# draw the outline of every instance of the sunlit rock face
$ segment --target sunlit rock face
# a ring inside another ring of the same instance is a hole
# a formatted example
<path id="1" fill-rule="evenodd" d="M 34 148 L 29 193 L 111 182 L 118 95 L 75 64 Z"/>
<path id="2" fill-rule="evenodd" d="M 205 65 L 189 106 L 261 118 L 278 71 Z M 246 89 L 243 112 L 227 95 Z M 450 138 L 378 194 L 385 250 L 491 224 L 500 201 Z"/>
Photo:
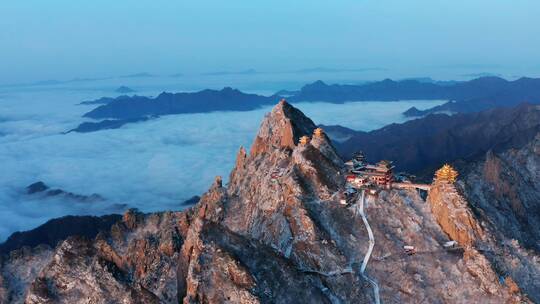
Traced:
<path id="1" fill-rule="evenodd" d="M 431 212 L 445 233 L 453 240 L 457 241 L 461 246 L 468 247 L 472 247 L 477 240 L 481 240 L 483 236 L 483 232 L 473 215 L 466 200 L 458 192 L 453 183 L 442 180 L 436 180 L 432 185 L 427 200 L 431 208 Z"/>
<path id="2" fill-rule="evenodd" d="M 146 214 L 130 211 L 109 230 L 101 232 L 94 240 L 71 236 L 54 248 L 20 249 L 3 259 L 0 279 L 0 302 L 61 303 L 373 303 L 375 298 L 371 285 L 360 275 L 359 268 L 368 247 L 368 235 L 362 219 L 352 209 L 338 203 L 345 185 L 343 164 L 324 132 L 316 131 L 315 123 L 286 102 L 280 102 L 265 119 L 249 153 L 243 147 L 239 150 L 235 166 L 226 186 L 218 178 L 194 207 L 182 212 L 167 212 Z M 474 242 L 464 250 L 448 251 L 442 245 L 458 236 L 446 228 L 460 226 L 464 218 L 450 216 L 458 211 L 451 208 L 468 208 L 464 197 L 461 205 L 447 204 L 447 212 L 439 214 L 415 191 L 388 189 L 367 198 L 366 213 L 374 233 L 375 247 L 365 273 L 379 283 L 381 300 L 385 303 L 464 303 L 468 302 L 497 303 L 528 301 L 518 283 L 502 283 L 490 259 L 484 255 Z M 442 187 L 429 194 L 434 200 L 446 201 L 448 195 Z M 417 254 L 407 255 L 402 246 L 414 246 Z M 310 139 L 299 143 L 304 135 Z"/>
<path id="3" fill-rule="evenodd" d="M 301 136 L 310 135 L 316 128 L 315 124 L 300 111 L 292 106 L 284 100 L 281 100 L 265 118 L 262 123 L 251 149 L 251 155 L 254 156 L 266 152 L 270 152 L 276 149 L 287 148 L 291 149 L 295 147 Z"/>
<path id="4" fill-rule="evenodd" d="M 489 151 L 483 159 L 470 165 L 459 185 L 477 217 L 491 237 L 488 243 L 484 245 L 489 250 L 486 254 L 492 263 L 496 265 L 501 276 L 509 277 L 533 299 L 537 302 L 540 301 L 540 198 L 540 132 L 532 141 L 521 149 L 511 149 L 497 153 Z"/>

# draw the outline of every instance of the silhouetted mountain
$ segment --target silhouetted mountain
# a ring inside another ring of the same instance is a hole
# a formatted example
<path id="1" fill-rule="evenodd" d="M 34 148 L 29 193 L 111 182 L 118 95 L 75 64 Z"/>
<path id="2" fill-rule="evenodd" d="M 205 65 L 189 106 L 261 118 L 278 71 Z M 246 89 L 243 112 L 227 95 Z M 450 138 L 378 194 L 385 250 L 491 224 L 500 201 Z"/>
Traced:
<path id="1" fill-rule="evenodd" d="M 82 123 L 77 127 L 66 132 L 66 133 L 73 132 L 86 133 L 91 132 L 108 129 L 117 129 L 126 124 L 131 123 L 145 121 L 149 120 L 152 117 L 139 117 L 141 118 L 118 119 L 107 120 L 103 120 L 99 122 L 86 122 Z"/>
<path id="2" fill-rule="evenodd" d="M 78 104 L 83 105 L 87 105 L 102 104 L 106 104 L 116 100 L 116 99 L 124 97 L 127 98 L 129 98 L 129 96 L 119 96 L 121 97 L 114 98 L 108 97 L 104 97 L 94 100 L 84 101 Z"/>
<path id="3" fill-rule="evenodd" d="M 467 98 L 457 99 L 435 107 L 422 111 L 417 111 L 413 114 L 407 111 L 403 114 L 411 116 L 418 116 L 426 115 L 431 113 L 446 112 L 464 113 L 477 112 L 497 107 L 511 107 L 524 102 L 535 104 L 540 104 L 540 79 L 522 78 L 512 82 L 504 81 L 498 81 L 499 78 L 491 78 L 493 85 L 484 87 L 485 91 L 484 95 L 471 98 Z"/>
<path id="4" fill-rule="evenodd" d="M 485 77 L 465 82 L 430 82 L 415 80 L 394 81 L 389 79 L 360 85 L 329 85 L 321 81 L 317 81 L 302 88 L 299 93 L 289 99 L 293 101 L 322 101 L 342 103 L 348 101 L 384 101 L 430 99 L 446 99 L 451 101 L 443 105 L 424 111 L 412 111 L 407 114 L 424 115 L 431 113 L 444 111 L 459 112 L 475 112 L 501 106 L 513 106 L 523 102 L 540 103 L 540 79 L 524 78 L 514 81 L 509 81 L 496 77 Z"/>
<path id="5" fill-rule="evenodd" d="M 127 97 L 123 96 L 118 98 L 112 102 L 101 106 L 85 114 L 84 117 L 88 117 L 96 119 L 104 118 L 131 119 L 144 117 L 152 115 L 158 116 L 171 114 L 192 113 L 199 113 L 215 111 L 246 111 L 255 109 L 263 105 L 273 104 L 280 97 L 276 96 L 267 97 L 254 94 L 247 94 L 235 89 L 227 87 L 219 91 L 215 90 L 205 90 L 193 93 L 162 93 L 155 98 L 151 98 L 139 96 Z"/>
<path id="6" fill-rule="evenodd" d="M 86 195 L 81 195 L 70 192 L 65 191 L 61 189 L 52 189 L 41 181 L 39 181 L 30 185 L 26 187 L 27 194 L 32 195 L 36 195 L 41 194 L 46 197 L 61 196 L 67 199 L 82 202 L 90 202 L 103 201 L 104 199 L 103 197 L 97 194 L 93 194 L 88 196 Z"/>
<path id="7" fill-rule="evenodd" d="M 409 109 L 403 114 L 407 116 L 423 116 L 431 113 L 450 112 L 477 112 L 496 107 L 511 107 L 523 102 L 540 103 L 540 79 L 524 78 L 514 81 L 509 81 L 495 77 L 486 77 L 464 82 L 439 82 L 424 78 L 399 81 L 386 80 L 358 85 L 328 85 L 321 80 L 307 85 L 297 92 L 279 92 L 295 94 L 288 98 L 293 101 L 323 101 L 341 103 L 349 101 L 385 101 L 427 99 L 445 99 L 452 100 L 444 104 L 427 110 Z M 121 96 L 117 98 L 103 98 L 93 101 L 86 101 L 81 104 L 104 104 L 83 116 L 96 119 L 111 118 L 118 119 L 92 123 L 84 123 L 71 131 L 90 132 L 104 129 L 117 128 L 127 123 L 144 120 L 149 116 L 155 116 L 186 113 L 199 113 L 215 111 L 249 111 L 264 105 L 271 104 L 280 98 L 277 94 L 269 97 L 243 93 L 233 88 L 225 88 L 221 90 L 205 90 L 193 93 L 163 93 L 155 98 L 139 96 Z M 249 70 L 245 73 L 254 72 Z"/>
<path id="8" fill-rule="evenodd" d="M 34 229 L 27 231 L 13 233 L 4 243 L 0 244 L 0 255 L 27 246 L 47 245 L 54 248 L 59 242 L 71 236 L 77 235 L 91 239 L 95 237 L 101 231 L 109 230 L 114 223 L 121 220 L 122 216 L 113 214 L 99 217 L 93 216 L 67 216 L 50 220 L 44 224 Z"/>
<path id="9" fill-rule="evenodd" d="M 132 93 L 136 91 L 126 86 L 121 86 L 115 90 L 115 92 L 123 94 Z"/>
<path id="10" fill-rule="evenodd" d="M 415 107 L 414 106 L 403 112 L 403 116 L 404 115 L 408 117 L 415 117 L 422 116 L 423 114 L 423 112 Z"/>
<path id="11" fill-rule="evenodd" d="M 474 78 L 487 77 L 502 77 L 502 75 L 494 73 L 482 72 L 478 73 L 474 73 L 462 74 L 461 76 Z"/>
<path id="12" fill-rule="evenodd" d="M 36 193 L 43 192 L 49 189 L 49 188 L 46 184 L 41 181 L 40 181 L 27 186 L 26 191 L 27 189 L 27 194 L 32 194 Z"/>
<path id="13" fill-rule="evenodd" d="M 393 160 L 398 170 L 405 171 L 420 175 L 426 172 L 431 172 L 443 163 L 483 155 L 489 150 L 497 151 L 509 148 L 518 148 L 532 139 L 540 130 L 540 108 L 536 105 L 523 104 L 514 108 L 508 109 L 498 108 L 478 113 L 458 114 L 451 116 L 444 114 L 432 114 L 420 119 L 413 120 L 402 124 L 392 124 L 370 132 L 357 132 L 349 139 L 343 142 L 336 141 L 336 146 L 341 155 L 347 159 L 351 157 L 353 153 L 359 150 L 363 151 L 371 161 L 377 161 L 383 159 Z M 327 127 L 327 132 L 331 136 L 335 128 Z M 339 131 L 343 133 L 342 126 Z"/>

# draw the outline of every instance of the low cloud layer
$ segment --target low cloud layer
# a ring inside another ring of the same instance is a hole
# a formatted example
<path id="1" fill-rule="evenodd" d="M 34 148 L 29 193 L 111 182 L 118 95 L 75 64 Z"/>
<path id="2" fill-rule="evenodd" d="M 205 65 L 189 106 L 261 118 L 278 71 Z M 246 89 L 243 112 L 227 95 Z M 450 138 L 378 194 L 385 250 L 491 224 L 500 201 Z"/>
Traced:
<path id="1" fill-rule="evenodd" d="M 104 96 L 101 92 L 78 91 L 66 89 L 53 91 L 9 92 L 9 98 L 0 100 L 0 223 L 0 242 L 15 231 L 31 229 L 52 218 L 70 214 L 104 214 L 123 211 L 130 206 L 146 211 L 152 211 L 181 208 L 181 202 L 206 190 L 216 175 L 227 177 L 234 163 L 234 159 L 240 145 L 249 147 L 265 114 L 271 107 L 249 112 L 220 112 L 201 114 L 172 115 L 142 123 L 127 125 L 123 128 L 82 134 L 78 133 L 60 134 L 82 122 L 80 116 L 92 107 L 74 105 L 80 101 Z M 317 123 L 342 125 L 361 130 L 375 129 L 391 122 L 404 121 L 400 113 L 413 105 L 422 108 L 430 107 L 439 102 L 368 102 L 339 105 L 323 103 L 304 103 L 296 105 Z M 85 195 L 97 193 L 105 197 L 108 201 L 96 203 L 83 203 L 53 198 L 41 199 L 24 194 L 24 187 L 37 181 L 42 181 L 54 188 Z"/>

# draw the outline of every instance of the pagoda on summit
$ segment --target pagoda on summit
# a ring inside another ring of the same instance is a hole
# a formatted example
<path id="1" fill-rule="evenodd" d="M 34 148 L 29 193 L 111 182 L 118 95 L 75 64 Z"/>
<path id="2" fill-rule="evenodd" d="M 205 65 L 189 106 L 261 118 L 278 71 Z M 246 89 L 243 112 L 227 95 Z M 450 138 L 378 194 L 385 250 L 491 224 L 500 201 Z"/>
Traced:
<path id="1" fill-rule="evenodd" d="M 300 145 L 305 145 L 309 143 L 310 142 L 310 138 L 307 136 L 302 136 L 299 140 Z"/>
<path id="2" fill-rule="evenodd" d="M 440 169 L 436 171 L 435 176 L 435 181 L 440 182 L 451 183 L 455 183 L 457 179 L 458 173 L 453 167 L 448 164 L 444 164 Z"/>
<path id="3" fill-rule="evenodd" d="M 315 138 L 316 137 L 320 137 L 319 138 L 324 136 L 324 130 L 321 128 L 319 127 L 315 129 L 313 134 Z"/>

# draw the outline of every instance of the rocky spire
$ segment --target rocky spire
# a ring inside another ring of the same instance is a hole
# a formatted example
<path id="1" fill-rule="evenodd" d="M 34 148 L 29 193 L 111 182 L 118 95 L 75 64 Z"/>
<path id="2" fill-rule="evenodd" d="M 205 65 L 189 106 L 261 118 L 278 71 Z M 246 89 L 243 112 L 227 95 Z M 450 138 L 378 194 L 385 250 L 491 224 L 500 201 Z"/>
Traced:
<path id="1" fill-rule="evenodd" d="M 264 119 L 252 146 L 250 156 L 246 155 L 245 151 L 241 148 L 238 154 L 235 168 L 231 174 L 228 190 L 230 195 L 234 196 L 246 189 L 261 189 L 269 175 L 272 184 L 267 187 L 273 187 L 279 176 L 285 176 L 288 171 L 300 174 L 309 190 L 304 187 L 305 192 L 313 192 L 327 199 L 344 183 L 342 172 L 343 162 L 332 145 L 329 139 L 321 128 L 317 128 L 315 124 L 300 111 L 282 99 Z M 301 190 L 295 184 L 291 189 Z"/>
<path id="2" fill-rule="evenodd" d="M 301 137 L 311 135 L 313 131 L 316 127 L 312 120 L 308 118 L 300 111 L 292 106 L 286 101 L 282 99 L 265 118 L 262 123 L 259 131 L 251 148 L 251 156 L 256 156 L 275 148 L 282 149 L 293 149 L 298 143 Z"/>

